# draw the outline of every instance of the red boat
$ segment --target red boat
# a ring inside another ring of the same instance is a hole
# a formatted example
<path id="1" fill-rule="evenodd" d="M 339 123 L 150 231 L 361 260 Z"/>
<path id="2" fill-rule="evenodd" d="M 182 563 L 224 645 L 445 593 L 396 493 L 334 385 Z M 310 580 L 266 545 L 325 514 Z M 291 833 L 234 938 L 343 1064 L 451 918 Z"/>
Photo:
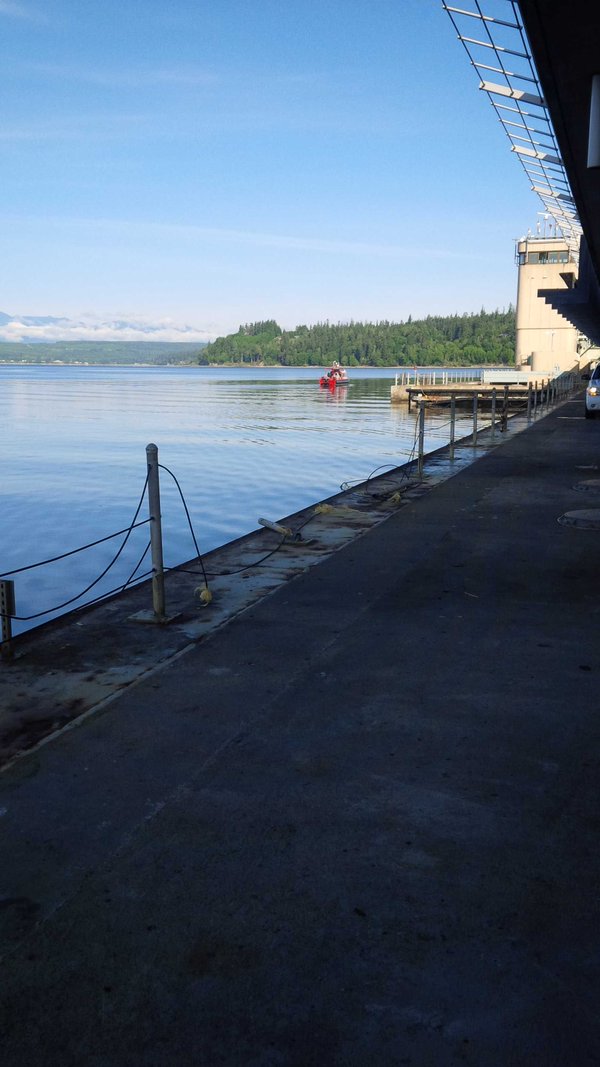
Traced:
<path id="1" fill-rule="evenodd" d="M 319 379 L 320 388 L 328 387 L 332 390 L 339 386 L 345 386 L 349 384 L 349 380 L 344 371 L 344 375 L 324 375 Z"/>

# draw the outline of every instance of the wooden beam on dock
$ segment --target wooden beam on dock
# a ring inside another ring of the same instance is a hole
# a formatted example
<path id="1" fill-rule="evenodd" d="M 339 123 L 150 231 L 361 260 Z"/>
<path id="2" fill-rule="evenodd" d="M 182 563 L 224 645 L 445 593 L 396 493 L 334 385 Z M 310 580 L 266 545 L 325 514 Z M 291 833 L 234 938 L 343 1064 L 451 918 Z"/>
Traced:
<path id="1" fill-rule="evenodd" d="M 507 405 L 523 404 L 528 398 L 530 386 L 523 384 L 488 384 L 464 383 L 459 385 L 434 385 L 408 386 L 404 387 L 410 411 L 412 403 L 418 400 L 428 405 L 449 405 L 453 397 L 457 404 L 471 404 L 475 396 L 481 401 L 491 403 L 495 394 L 498 401 Z M 548 380 L 532 383 L 531 388 L 536 393 L 539 402 L 544 394 L 548 387 Z"/>

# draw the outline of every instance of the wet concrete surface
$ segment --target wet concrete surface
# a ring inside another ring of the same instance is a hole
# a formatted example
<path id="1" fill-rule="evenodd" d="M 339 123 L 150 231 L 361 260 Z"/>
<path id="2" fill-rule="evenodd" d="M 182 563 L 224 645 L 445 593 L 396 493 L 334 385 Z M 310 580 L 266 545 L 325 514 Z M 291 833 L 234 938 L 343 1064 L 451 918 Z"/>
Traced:
<path id="1" fill-rule="evenodd" d="M 3 974 L 0 1021 L 0 1061 L 12 1064 L 171 1065 L 397 1065 L 583 1065 L 600 1063 L 598 898 L 600 591 L 595 563 L 598 533 L 557 522 L 583 500 L 576 486 L 600 461 L 600 423 L 584 419 L 577 399 L 388 516 L 197 643 L 187 641 L 163 668 L 136 682 L 98 712 L 15 763 L 0 778 L 0 935 Z"/>

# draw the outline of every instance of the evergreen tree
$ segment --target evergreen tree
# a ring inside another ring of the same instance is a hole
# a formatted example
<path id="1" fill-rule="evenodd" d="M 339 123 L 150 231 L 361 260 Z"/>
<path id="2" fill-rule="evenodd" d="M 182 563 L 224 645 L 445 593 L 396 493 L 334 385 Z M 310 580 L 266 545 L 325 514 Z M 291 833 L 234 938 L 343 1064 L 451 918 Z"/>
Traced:
<path id="1" fill-rule="evenodd" d="M 229 363 L 233 364 L 256 363 L 287 366 L 323 366 L 335 360 L 348 366 L 383 366 L 509 364 L 514 361 L 515 330 L 515 310 L 511 305 L 508 310 L 448 316 L 429 316 L 421 320 L 413 320 L 410 314 L 406 322 L 344 323 L 332 324 L 327 321 L 308 326 L 302 325 L 286 332 L 273 320 L 265 320 L 240 326 L 236 333 L 218 339 L 202 351 L 202 362 L 212 364 Z"/>

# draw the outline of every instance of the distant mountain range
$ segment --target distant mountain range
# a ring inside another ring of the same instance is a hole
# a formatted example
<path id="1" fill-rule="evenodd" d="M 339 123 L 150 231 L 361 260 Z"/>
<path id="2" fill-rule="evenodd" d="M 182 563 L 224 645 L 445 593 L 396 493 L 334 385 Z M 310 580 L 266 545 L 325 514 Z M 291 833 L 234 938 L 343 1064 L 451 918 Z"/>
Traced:
<path id="1" fill-rule="evenodd" d="M 206 331 L 168 319 L 153 320 L 141 318 L 129 320 L 104 318 L 90 314 L 76 319 L 48 316 L 17 316 L 0 312 L 0 343 L 17 343 L 30 345 L 41 343 L 64 342 L 128 342 L 191 343 L 204 345 L 215 336 Z"/>
<path id="2" fill-rule="evenodd" d="M 47 316 L 42 316 L 30 317 L 28 316 L 16 317 L 0 312 L 0 327 L 10 323 L 27 326 L 39 326 L 63 323 L 69 321 Z"/>

